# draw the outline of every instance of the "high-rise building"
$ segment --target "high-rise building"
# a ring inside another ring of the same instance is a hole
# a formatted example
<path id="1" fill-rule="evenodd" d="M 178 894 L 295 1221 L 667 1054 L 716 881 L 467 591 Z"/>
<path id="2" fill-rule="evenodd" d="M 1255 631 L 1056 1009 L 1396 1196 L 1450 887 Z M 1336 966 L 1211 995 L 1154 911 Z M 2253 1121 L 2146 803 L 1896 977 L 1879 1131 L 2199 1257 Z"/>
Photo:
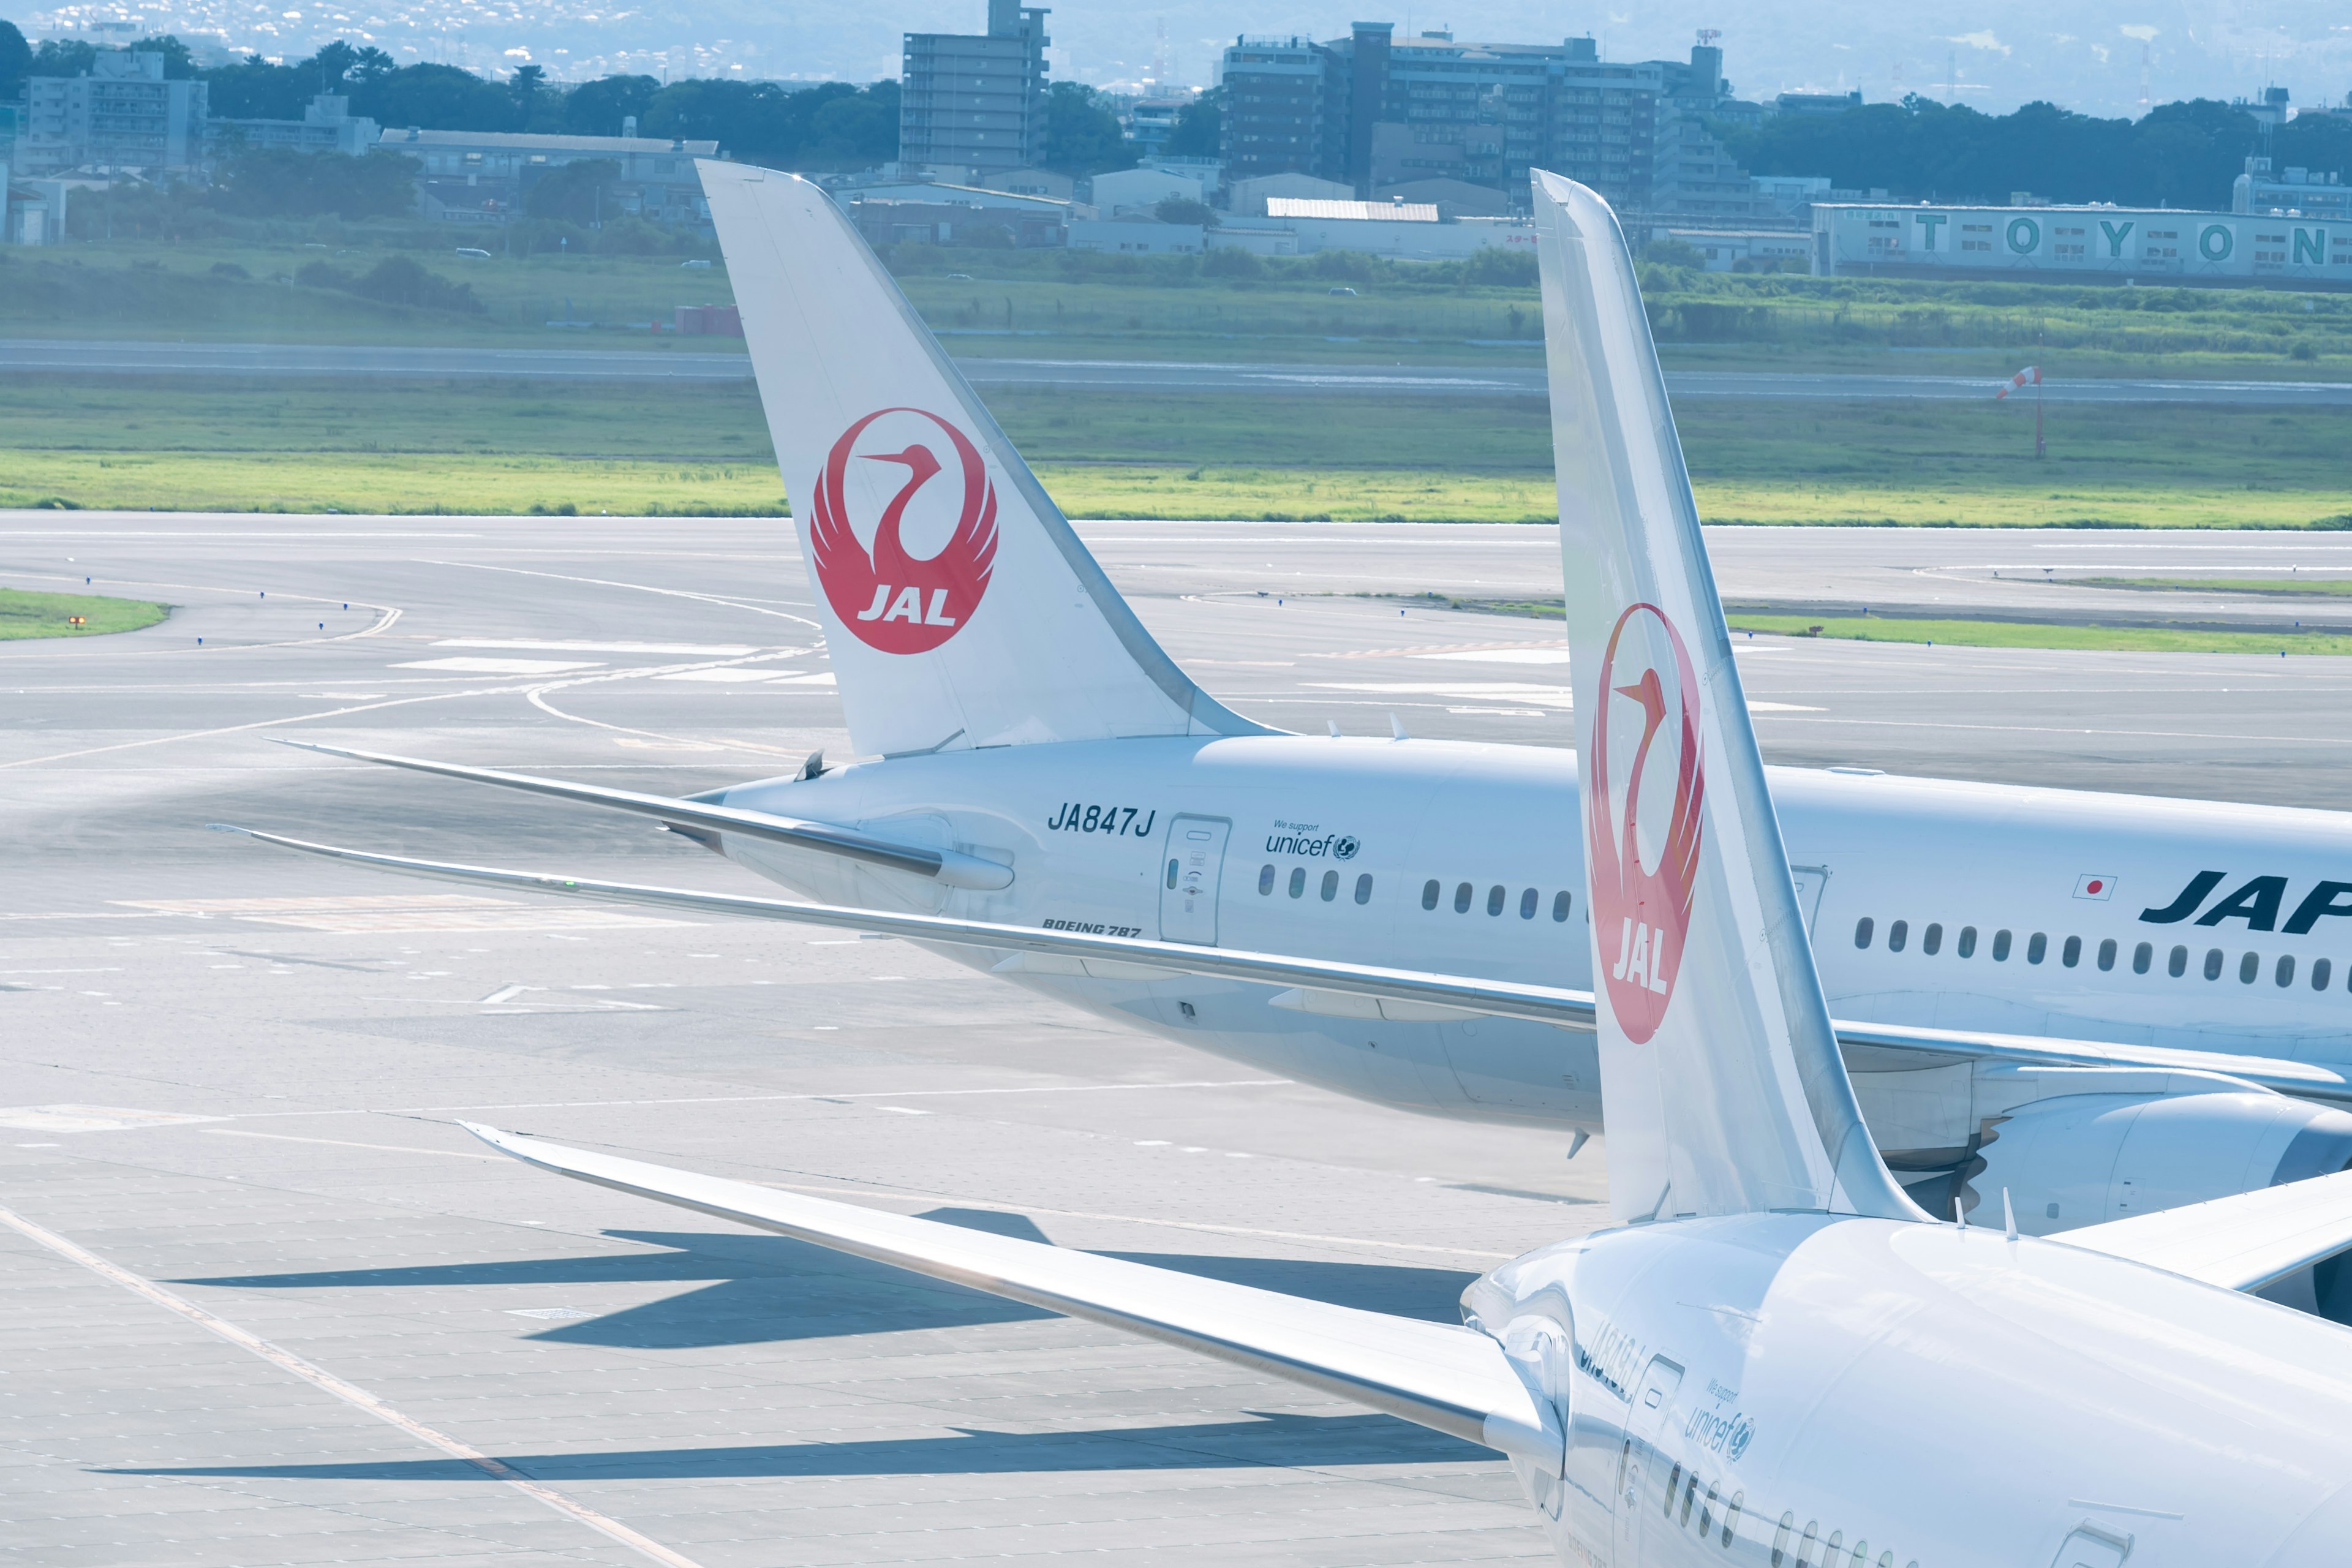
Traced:
<path id="1" fill-rule="evenodd" d="M 1718 47 L 1703 43 L 1684 61 L 1601 62 L 1592 38 L 1570 38 L 1557 45 L 1463 42 L 1442 31 L 1398 38 L 1390 24 L 1357 23 L 1348 37 L 1327 41 L 1243 37 L 1224 53 L 1224 150 L 1230 180 L 1293 172 L 1346 183 L 1369 200 L 1388 187 L 1446 179 L 1502 191 L 1516 205 L 1524 202 L 1528 168 L 1546 167 L 1589 184 L 1622 209 L 1731 217 L 1768 216 L 1709 127 L 1717 118 L 1755 118 L 1734 113 Z"/>
<path id="2" fill-rule="evenodd" d="M 16 153 L 20 174 L 28 175 L 79 168 L 160 173 L 192 168 L 203 158 L 208 89 L 204 81 L 165 79 L 165 57 L 158 51 L 99 52 L 89 74 L 75 78 L 35 77 L 27 80 L 26 122 Z"/>
<path id="3" fill-rule="evenodd" d="M 1043 158 L 1046 79 L 1046 7 L 1024 7 L 1016 0 L 989 0 L 988 30 L 984 35 L 911 34 L 904 35 L 899 161 L 903 168 L 938 167 L 957 172 L 958 179 L 986 175 L 1032 165 Z"/>

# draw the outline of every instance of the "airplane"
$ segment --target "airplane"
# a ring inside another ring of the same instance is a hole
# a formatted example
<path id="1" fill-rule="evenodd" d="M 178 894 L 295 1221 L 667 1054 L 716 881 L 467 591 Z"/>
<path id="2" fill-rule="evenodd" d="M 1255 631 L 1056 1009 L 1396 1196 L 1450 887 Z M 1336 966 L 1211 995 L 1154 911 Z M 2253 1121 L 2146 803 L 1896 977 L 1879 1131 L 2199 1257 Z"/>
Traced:
<path id="1" fill-rule="evenodd" d="M 2058 1568 L 2221 1562 L 2293 1568 L 2337 1563 L 2352 1522 L 2352 1332 L 2245 1292 L 2352 1242 L 2352 1172 L 2040 1237 L 1921 1212 L 1875 1152 L 1835 1038 L 1672 426 L 1626 245 L 1606 204 L 1586 188 L 1540 172 L 1532 176 L 1556 412 L 1591 437 L 1603 478 L 1562 509 L 1582 821 L 1556 811 L 1546 831 L 1580 835 L 1594 919 L 1580 936 L 1602 980 L 1593 994 L 1612 1226 L 1512 1259 L 1467 1288 L 1462 1326 L 1408 1320 L 471 1127 L 491 1147 L 554 1173 L 750 1225 L 1158 1340 L 1385 1412 L 1502 1453 L 1560 1561 L 1588 1568 L 1949 1568 L 2048 1563 Z"/>
<path id="2" fill-rule="evenodd" d="M 678 906 L 888 931 L 1086 1010 L 1342 1093 L 1436 1115 L 1559 1126 L 1575 1149 L 1602 1129 L 1586 878 L 1573 752 L 1525 746 L 1278 733 L 1202 692 L 1151 638 L 854 229 L 820 187 L 787 174 L 707 161 L 701 168 L 788 489 L 854 748 L 866 760 L 677 798 L 320 745 L 317 751 L 640 813 L 797 893 L 858 916 L 723 900 Z M 2352 819 L 2334 814 L 1889 777 L 1864 770 L 1769 769 L 1767 779 L 1866 1121 L 1906 1184 L 1936 1214 L 2013 1194 L 2025 1229 L 2056 1230 L 2352 1167 Z M 1554 412 L 1562 508 L 1607 480 L 1585 430 Z M 1629 929 L 1602 954 L 1604 973 L 1670 974 L 1675 955 L 1636 949 Z M 387 868 L 496 880 L 497 871 L 352 855 Z M 547 891 L 637 898 L 555 878 Z M 2315 1304 L 2328 1279 L 2285 1285 Z"/>

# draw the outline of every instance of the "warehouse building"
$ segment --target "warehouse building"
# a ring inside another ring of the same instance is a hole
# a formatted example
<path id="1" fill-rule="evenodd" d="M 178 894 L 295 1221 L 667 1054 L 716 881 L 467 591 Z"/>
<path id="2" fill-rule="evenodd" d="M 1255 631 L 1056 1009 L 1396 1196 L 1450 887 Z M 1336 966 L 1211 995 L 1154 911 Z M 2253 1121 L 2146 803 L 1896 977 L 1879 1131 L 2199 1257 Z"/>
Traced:
<path id="1" fill-rule="evenodd" d="M 2352 222 L 2306 216 L 2224 213 L 2092 205 L 2035 207 L 1815 204 L 1812 208 L 1812 271 L 1816 276 L 2009 277 L 2053 280 L 2077 278 L 2149 283 L 2243 283 L 2268 280 L 2352 286 Z"/>

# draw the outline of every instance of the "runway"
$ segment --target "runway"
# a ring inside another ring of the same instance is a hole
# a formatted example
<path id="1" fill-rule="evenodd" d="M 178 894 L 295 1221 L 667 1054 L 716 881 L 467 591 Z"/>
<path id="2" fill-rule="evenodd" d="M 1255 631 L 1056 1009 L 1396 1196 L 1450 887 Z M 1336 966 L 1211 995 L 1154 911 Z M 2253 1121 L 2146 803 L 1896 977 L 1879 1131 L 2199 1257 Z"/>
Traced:
<path id="1" fill-rule="evenodd" d="M 607 382 L 729 382 L 751 380 L 749 358 L 731 344 L 634 349 L 415 347 L 0 339 L 0 372 L 21 374 L 320 376 L 375 379 L 509 379 Z M 1476 356 L 1504 362 L 1450 366 L 1348 363 L 1274 364 L 1035 358 L 966 358 L 959 365 L 975 386 L 1199 393 L 1265 393 L 1292 395 L 1540 397 L 1546 395 L 1544 372 L 1533 345 Z M 1990 398 L 2000 383 L 1984 378 L 1927 375 L 1685 371 L 1666 372 L 1669 394 L 1682 398 L 1958 401 Z M 2116 378 L 2052 382 L 2042 390 L 2049 403 L 2189 404 L 2242 406 L 2352 406 L 2352 383 Z"/>
<path id="2" fill-rule="evenodd" d="M 150 631 L 78 642 L 0 642 L 0 1336 L 9 1549 L 26 1563 L 643 1563 L 601 1520 L 696 1568 L 1113 1552 L 1139 1560 L 1292 1564 L 1545 1560 L 1545 1548 L 1501 1463 L 1481 1450 L 1178 1352 L 531 1172 L 471 1145 L 456 1118 L 1372 1307 L 1450 1320 L 1462 1285 L 1506 1256 L 1593 1226 L 1606 1175 L 1600 1147 L 1568 1163 L 1551 1135 L 1388 1114 L 1097 1022 L 905 946 L 486 897 L 303 861 L 202 827 L 224 820 L 405 853 L 751 892 L 764 883 L 641 822 L 339 763 L 267 742 L 278 734 L 682 792 L 778 772 L 846 743 L 787 524 L 765 520 L 350 518 L 0 512 L 0 585 L 152 595 L 180 607 Z M 1355 595 L 1558 591 L 1549 530 L 1088 523 L 1082 530 L 1156 636 L 1222 700 L 1274 724 L 1558 744 L 1569 738 L 1558 627 Z M 1740 667 L 1770 759 L 2352 808 L 2344 660 L 2000 652 L 1759 639 Z M 1727 531 L 1712 537 L 1727 593 L 1875 593 L 1891 581 L 1979 599 L 2094 593 L 1984 574 L 2041 561 L 2219 574 L 2350 560 L 2305 538 Z M 434 1443 L 436 1435 L 543 1489 L 562 1509 Z"/>

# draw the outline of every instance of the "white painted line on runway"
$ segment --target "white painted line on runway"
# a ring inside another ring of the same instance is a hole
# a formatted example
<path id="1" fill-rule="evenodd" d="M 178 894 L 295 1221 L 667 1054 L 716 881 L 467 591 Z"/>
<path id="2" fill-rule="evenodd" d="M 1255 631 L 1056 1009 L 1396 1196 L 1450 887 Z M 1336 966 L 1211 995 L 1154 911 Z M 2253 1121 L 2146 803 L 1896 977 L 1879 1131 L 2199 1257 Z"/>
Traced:
<path id="1" fill-rule="evenodd" d="M 981 1088 L 695 1097 L 550 1102 L 546 1101 L 394 1108 L 352 1108 L 241 1113 L 234 1120 L 255 1120 L 304 1117 L 362 1115 L 415 1116 L 529 1110 L 622 1108 L 714 1104 L 737 1104 L 1007 1095 L 1175 1089 L 1187 1090 L 1289 1086 L 1294 1080 L 1283 1079 L 1018 1086 Z"/>
<path id="2" fill-rule="evenodd" d="M 704 645 L 674 643 L 477 638 L 457 637 L 436 639 L 432 647 L 527 651 L 586 652 L 684 655 L 715 658 L 738 658 L 765 651 L 782 653 L 807 650 L 766 649 L 753 645 Z"/>
<path id="3" fill-rule="evenodd" d="M 206 1128 L 205 1132 L 221 1135 L 415 1154 L 425 1154 L 504 1163 L 508 1157 L 495 1154 L 481 1154 L 470 1152 L 440 1150 L 414 1146 L 401 1146 L 220 1128 Z"/>
<path id="4" fill-rule="evenodd" d="M 576 670 L 604 668 L 601 661 L 570 660 L 537 660 L 460 656 L 426 660 L 397 662 L 391 668 L 399 668 L 447 670 L 452 672 L 526 675 L 559 674 Z"/>
<path id="5" fill-rule="evenodd" d="M 395 1409 L 378 1397 L 298 1355 L 11 1211 L 0 1207 L 0 1222 L 59 1256 L 206 1330 L 285 1372 L 384 1422 L 541 1503 L 667 1568 L 699 1568 L 693 1561 L 609 1517 L 520 1473 L 507 1464 Z"/>

